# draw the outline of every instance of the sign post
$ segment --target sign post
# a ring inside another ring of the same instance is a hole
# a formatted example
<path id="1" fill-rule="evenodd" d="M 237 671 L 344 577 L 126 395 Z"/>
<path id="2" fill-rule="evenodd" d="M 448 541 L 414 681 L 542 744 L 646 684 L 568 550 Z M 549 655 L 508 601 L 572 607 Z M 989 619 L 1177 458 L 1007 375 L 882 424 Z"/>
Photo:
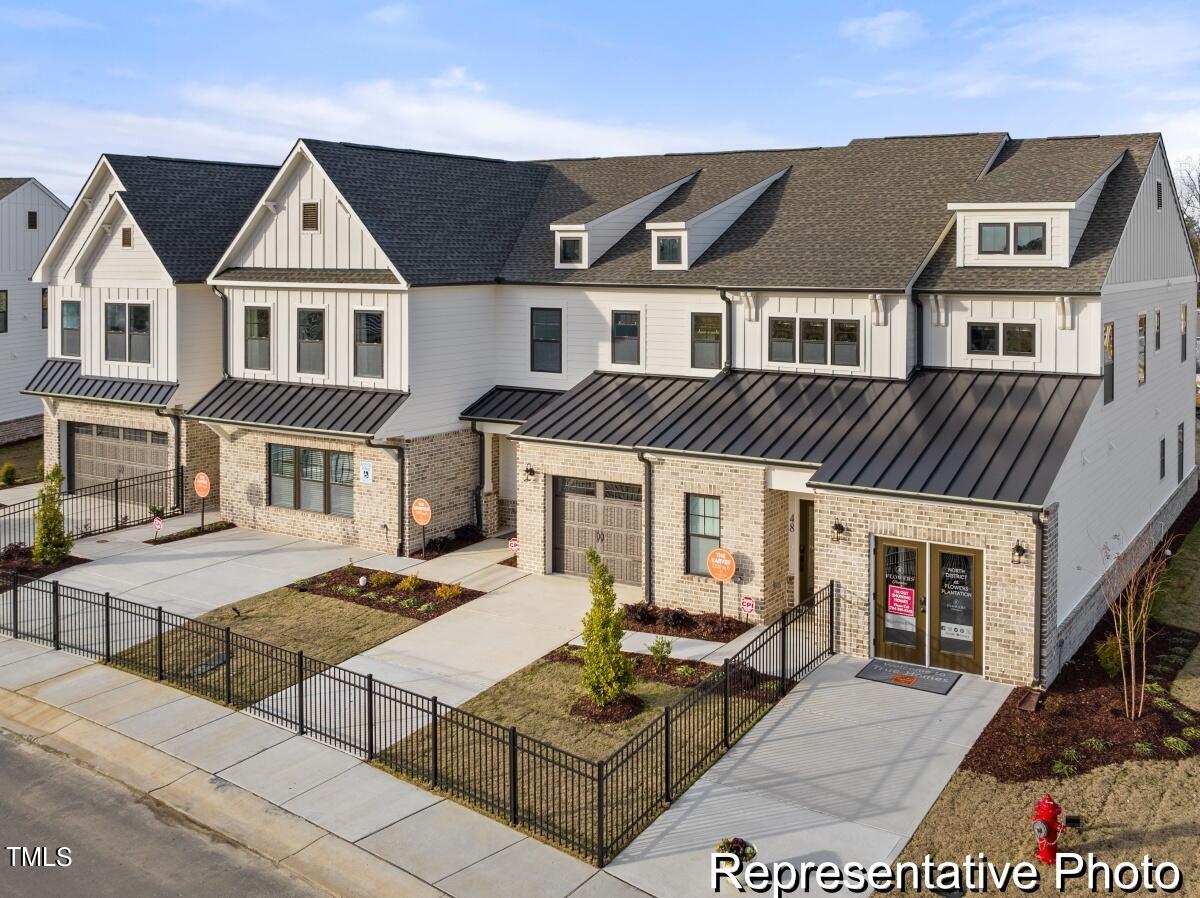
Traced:
<path id="1" fill-rule="evenodd" d="M 161 517 L 155 516 L 153 519 L 153 525 L 155 533 L 154 537 L 154 541 L 157 542 L 158 536 L 163 526 L 163 522 Z"/>
<path id="2" fill-rule="evenodd" d="M 209 477 L 206 472 L 201 471 L 196 474 L 194 480 L 194 489 L 196 494 L 201 500 L 201 518 L 200 527 L 201 533 L 203 533 L 205 524 L 205 516 L 206 500 L 210 493 L 211 489 L 211 482 Z"/>
<path id="3" fill-rule="evenodd" d="M 705 562 L 709 573 L 719 584 L 720 615 L 724 617 L 724 583 L 732 578 L 736 571 L 736 563 L 731 552 L 722 547 L 716 547 L 710 551 Z"/>
<path id="4" fill-rule="evenodd" d="M 421 526 L 422 538 L 422 557 L 424 560 L 426 553 L 426 525 L 430 522 L 432 515 L 430 503 L 425 498 L 416 498 L 411 505 L 411 514 L 414 521 Z"/>

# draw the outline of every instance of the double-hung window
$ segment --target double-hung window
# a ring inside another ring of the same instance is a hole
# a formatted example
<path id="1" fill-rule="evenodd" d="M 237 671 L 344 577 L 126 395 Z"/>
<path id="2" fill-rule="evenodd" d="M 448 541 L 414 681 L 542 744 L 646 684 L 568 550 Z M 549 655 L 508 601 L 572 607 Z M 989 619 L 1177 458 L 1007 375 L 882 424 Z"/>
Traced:
<path id="1" fill-rule="evenodd" d="M 721 346 L 722 332 L 722 316 L 718 313 L 693 313 L 691 317 L 691 368 L 716 369 L 721 368 L 722 352 Z"/>
<path id="2" fill-rule="evenodd" d="M 6 290 L 0 290 L 0 333 L 6 333 L 8 330 L 8 294 Z"/>
<path id="3" fill-rule="evenodd" d="M 297 372 L 304 374 L 325 374 L 325 312 L 320 309 L 300 309 L 297 313 Z"/>
<path id="4" fill-rule="evenodd" d="M 383 338 L 383 313 L 370 311 L 355 311 L 355 322 L 354 368 L 356 378 L 382 378 L 384 371 Z"/>
<path id="5" fill-rule="evenodd" d="M 271 355 L 271 313 L 268 307 L 246 307 L 244 315 L 244 367 L 253 370 L 269 370 Z"/>
<path id="6" fill-rule="evenodd" d="M 1114 322 L 1105 322 L 1102 331 L 1102 365 L 1103 387 L 1103 400 L 1106 405 L 1114 399 L 1115 387 L 1115 353 Z"/>
<path id="7" fill-rule="evenodd" d="M 613 364 L 621 364 L 636 365 L 640 363 L 640 313 L 636 311 L 613 311 L 611 330 L 611 358 Z"/>
<path id="8" fill-rule="evenodd" d="M 712 549 L 720 545 L 720 497 L 692 494 L 688 494 L 686 498 L 687 505 L 686 512 L 687 537 L 686 566 L 686 573 L 708 577 L 707 558 Z"/>
<path id="9" fill-rule="evenodd" d="M 49 307 L 49 303 L 48 288 L 44 287 L 41 290 L 41 328 L 44 330 L 48 329 Z"/>
<path id="10" fill-rule="evenodd" d="M 531 313 L 531 370 L 535 372 L 562 373 L 562 310 L 558 308 L 532 308 Z"/>
<path id="11" fill-rule="evenodd" d="M 1143 313 L 1138 315 L 1137 374 L 1137 381 L 1139 386 L 1146 384 L 1147 374 L 1146 363 L 1147 341 L 1147 315 Z"/>
<path id="12" fill-rule="evenodd" d="M 812 364 L 823 365 L 827 363 L 827 346 L 828 322 L 824 319 L 800 319 L 800 362 L 804 364 Z"/>
<path id="13" fill-rule="evenodd" d="M 796 362 L 796 319 L 772 317 L 768 321 L 769 335 L 768 358 L 770 362 L 790 363 Z"/>
<path id="14" fill-rule="evenodd" d="M 353 516 L 353 457 L 351 453 L 271 444 L 269 448 L 269 504 L 276 507 L 290 508 L 348 517 Z"/>
<path id="15" fill-rule="evenodd" d="M 62 301 L 60 309 L 60 352 L 61 356 L 80 357 L 80 301 Z"/>
<path id="16" fill-rule="evenodd" d="M 146 304 L 107 303 L 104 307 L 105 315 L 105 360 L 110 361 L 138 363 L 149 363 L 151 359 L 151 339 L 150 306 Z"/>
<path id="17" fill-rule="evenodd" d="M 1155 316 L 1154 348 L 1156 352 L 1161 349 L 1162 314 L 1161 309 L 1155 309 Z"/>
<path id="18" fill-rule="evenodd" d="M 860 322 L 856 320 L 840 320 L 834 319 L 832 323 L 832 364 L 836 366 L 858 367 L 860 363 Z"/>
<path id="19" fill-rule="evenodd" d="M 1186 362 L 1188 357 L 1188 344 L 1189 319 L 1191 304 L 1186 302 L 1180 306 L 1180 362 Z"/>

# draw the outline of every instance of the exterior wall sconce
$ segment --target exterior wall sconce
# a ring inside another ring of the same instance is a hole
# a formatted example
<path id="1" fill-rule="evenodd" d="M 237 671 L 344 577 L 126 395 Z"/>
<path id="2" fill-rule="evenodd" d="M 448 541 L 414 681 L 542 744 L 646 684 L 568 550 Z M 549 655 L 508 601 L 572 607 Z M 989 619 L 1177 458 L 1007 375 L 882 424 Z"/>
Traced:
<path id="1" fill-rule="evenodd" d="M 535 470 L 532 466 L 527 466 L 524 470 L 523 474 L 525 481 L 532 481 L 535 477 L 537 472 Z"/>
<path id="2" fill-rule="evenodd" d="M 1012 564 L 1021 564 L 1024 557 L 1027 553 L 1027 549 L 1018 541 L 1012 548 Z"/>
<path id="3" fill-rule="evenodd" d="M 833 542 L 840 542 L 847 529 L 840 521 L 835 521 L 832 526 Z"/>

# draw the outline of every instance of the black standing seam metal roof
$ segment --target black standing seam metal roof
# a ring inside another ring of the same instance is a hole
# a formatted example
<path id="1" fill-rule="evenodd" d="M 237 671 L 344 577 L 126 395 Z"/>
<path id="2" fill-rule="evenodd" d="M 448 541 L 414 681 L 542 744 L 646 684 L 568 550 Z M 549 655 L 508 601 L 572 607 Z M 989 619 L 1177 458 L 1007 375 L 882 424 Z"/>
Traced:
<path id="1" fill-rule="evenodd" d="M 664 451 L 727 456 L 816 467 L 811 482 L 816 485 L 962 498 L 999 503 L 1036 506 L 1043 501 L 1096 394 L 1100 378 L 1079 375 L 987 370 L 925 369 L 905 381 L 855 377 L 732 370 L 706 380 L 595 373 L 515 431 L 516 437 Z"/>
<path id="2" fill-rule="evenodd" d="M 461 419 L 470 421 L 512 424 L 522 423 L 561 395 L 565 391 L 540 388 L 534 388 L 497 385 L 489 390 L 465 409 L 460 415 Z"/>
<path id="3" fill-rule="evenodd" d="M 77 360 L 51 358 L 45 361 L 22 392 L 35 395 L 70 397 L 155 406 L 165 406 L 179 387 L 176 383 L 80 375 L 81 363 Z"/>
<path id="4" fill-rule="evenodd" d="M 364 436 L 373 436 L 409 396 L 405 392 L 279 382 L 268 380 L 227 378 L 211 390 L 188 411 L 189 416 L 205 420 Z"/>

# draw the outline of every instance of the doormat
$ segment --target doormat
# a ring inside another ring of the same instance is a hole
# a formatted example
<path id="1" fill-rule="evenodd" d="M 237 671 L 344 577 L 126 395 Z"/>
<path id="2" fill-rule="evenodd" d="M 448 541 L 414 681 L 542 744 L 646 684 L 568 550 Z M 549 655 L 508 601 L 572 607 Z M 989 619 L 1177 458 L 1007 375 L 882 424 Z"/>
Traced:
<path id="1" fill-rule="evenodd" d="M 881 659 L 874 659 L 862 668 L 855 677 L 877 682 L 895 685 L 946 696 L 962 675 L 955 672 L 912 665 Z"/>

